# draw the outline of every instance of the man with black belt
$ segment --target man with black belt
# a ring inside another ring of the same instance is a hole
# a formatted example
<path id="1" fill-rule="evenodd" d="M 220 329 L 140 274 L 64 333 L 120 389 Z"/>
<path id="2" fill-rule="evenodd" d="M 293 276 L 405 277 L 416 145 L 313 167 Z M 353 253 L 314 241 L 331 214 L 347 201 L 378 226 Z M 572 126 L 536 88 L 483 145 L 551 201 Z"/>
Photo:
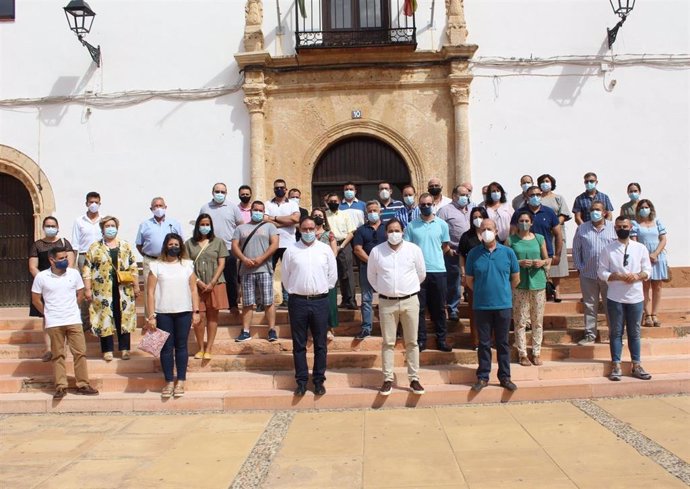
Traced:
<path id="1" fill-rule="evenodd" d="M 314 362 L 312 374 L 315 395 L 323 395 L 327 392 L 324 386 L 327 355 L 328 307 L 328 291 L 335 286 L 337 278 L 337 265 L 331 249 L 328 245 L 316 240 L 314 219 L 305 216 L 300 222 L 301 241 L 290 247 L 284 252 L 282 269 L 283 283 L 289 294 L 288 308 L 293 344 L 293 357 L 295 366 L 297 386 L 294 393 L 300 397 L 305 395 L 309 374 L 306 352 L 307 342 L 307 330 L 311 331 L 314 347 Z"/>
<path id="2" fill-rule="evenodd" d="M 426 276 L 426 269 L 422 250 L 414 243 L 403 241 L 402 225 L 398 219 L 392 218 L 386 225 L 387 241 L 374 247 L 369 255 L 367 265 L 367 278 L 373 289 L 379 293 L 379 312 L 382 336 L 382 358 L 384 382 L 380 390 L 380 395 L 387 396 L 392 392 L 393 381 L 394 351 L 398 321 L 402 324 L 403 334 L 406 350 L 406 358 L 410 388 L 414 394 L 421 395 L 425 392 L 419 381 L 418 375 L 419 363 L 419 351 L 417 339 L 419 323 L 419 299 L 420 283 L 424 281 Z"/>
<path id="3" fill-rule="evenodd" d="M 326 198 L 327 205 L 329 209 L 326 214 L 330 229 L 334 236 L 338 245 L 336 258 L 341 295 L 341 303 L 339 307 L 356 310 L 357 306 L 354 287 L 355 289 L 353 266 L 353 257 L 352 248 L 350 243 L 354 236 L 355 226 L 349 214 L 345 211 L 340 209 L 340 201 L 337 193 L 329 193 Z"/>
<path id="4" fill-rule="evenodd" d="M 165 236 L 170 233 L 175 233 L 184 238 L 180 223 L 176 220 L 166 216 L 167 206 L 162 197 L 156 197 L 152 199 L 150 209 L 153 215 L 153 217 L 142 222 L 138 229 L 135 242 L 137 250 L 143 255 L 143 278 L 145 284 L 150 270 L 150 265 L 151 261 L 157 260 L 160 255 Z M 148 305 L 145 302 L 145 316 L 149 317 Z"/>

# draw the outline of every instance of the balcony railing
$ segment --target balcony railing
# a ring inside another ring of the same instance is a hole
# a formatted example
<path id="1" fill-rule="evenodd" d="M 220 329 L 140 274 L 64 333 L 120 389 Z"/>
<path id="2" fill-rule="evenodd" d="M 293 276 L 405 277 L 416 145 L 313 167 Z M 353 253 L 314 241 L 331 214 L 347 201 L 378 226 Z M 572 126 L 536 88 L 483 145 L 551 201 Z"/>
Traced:
<path id="1" fill-rule="evenodd" d="M 414 49 L 416 41 L 415 15 L 413 11 L 405 12 L 406 0 L 296 0 L 295 10 L 296 14 L 296 50 L 316 48 L 334 48 L 384 46 L 410 46 Z M 413 3 L 409 0 L 408 8 Z"/>

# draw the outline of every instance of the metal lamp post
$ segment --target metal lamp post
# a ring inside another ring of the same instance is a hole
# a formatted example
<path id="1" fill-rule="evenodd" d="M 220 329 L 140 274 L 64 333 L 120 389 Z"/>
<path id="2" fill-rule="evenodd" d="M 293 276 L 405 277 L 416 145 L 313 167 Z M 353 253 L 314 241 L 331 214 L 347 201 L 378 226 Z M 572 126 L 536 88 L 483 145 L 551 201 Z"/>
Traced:
<path id="1" fill-rule="evenodd" d="M 90 54 L 93 61 L 100 67 L 101 55 L 100 46 L 95 47 L 86 41 L 83 36 L 89 33 L 96 14 L 84 0 L 71 0 L 67 6 L 63 8 L 70 28 L 77 36 L 79 41 L 86 47 Z"/>

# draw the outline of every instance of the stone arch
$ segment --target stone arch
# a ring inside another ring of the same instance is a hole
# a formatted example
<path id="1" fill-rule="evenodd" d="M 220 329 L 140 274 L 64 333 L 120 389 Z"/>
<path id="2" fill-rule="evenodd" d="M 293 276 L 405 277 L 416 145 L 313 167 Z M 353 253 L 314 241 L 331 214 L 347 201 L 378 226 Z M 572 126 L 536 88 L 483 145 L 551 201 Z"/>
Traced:
<path id="1" fill-rule="evenodd" d="M 19 180 L 26 188 L 30 195 L 33 207 L 34 233 L 34 239 L 41 238 L 41 222 L 44 217 L 51 215 L 55 212 L 55 199 L 52 187 L 46 175 L 37 164 L 29 157 L 23 153 L 11 147 L 0 144 L 0 172 L 11 175 Z"/>

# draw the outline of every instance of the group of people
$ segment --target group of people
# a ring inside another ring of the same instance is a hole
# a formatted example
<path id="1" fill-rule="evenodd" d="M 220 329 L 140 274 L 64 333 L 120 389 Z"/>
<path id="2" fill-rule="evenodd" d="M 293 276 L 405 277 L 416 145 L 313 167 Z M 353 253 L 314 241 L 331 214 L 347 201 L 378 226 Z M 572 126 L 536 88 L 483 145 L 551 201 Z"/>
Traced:
<path id="1" fill-rule="evenodd" d="M 356 184 L 345 183 L 342 194 L 327 193 L 323 206 L 309 211 L 299 206 L 301 193 L 279 178 L 273 182 L 274 197 L 268 201 L 252 200 L 252 189 L 245 184 L 238 189 L 239 204 L 229 202 L 227 185 L 219 182 L 212 187 L 210 201 L 201 207 L 191 238 L 185 240 L 180 222 L 166 215 L 167 206 L 162 196 L 151 199 L 151 217 L 140 224 L 134 244 L 143 258 L 146 329 L 160 328 L 170 334 L 160 354 L 165 383 L 162 398 L 184 396 L 188 358 L 188 335 L 193 328 L 199 349 L 193 358 L 211 360 L 220 309 L 238 313 L 240 289 L 243 328 L 236 341 L 250 341 L 253 310 L 264 310 L 269 328 L 267 341 L 276 341 L 273 273 L 281 260 L 281 307 L 288 307 L 297 384 L 295 395 L 305 395 L 309 376 L 306 353 L 309 330 L 314 344 L 313 382 L 315 395 L 324 395 L 327 346 L 338 324 L 338 308 L 361 309 L 362 327 L 354 339 L 363 341 L 372 334 L 374 293 L 378 294 L 384 381 L 379 393 L 389 396 L 393 387 L 393 354 L 398 327 L 401 323 L 411 392 L 424 394 L 418 375 L 419 353 L 427 348 L 426 313 L 434 325 L 437 349 L 450 352 L 446 321 L 456 321 L 463 296 L 469 304 L 473 346 L 478 352 L 477 382 L 471 388 L 479 392 L 488 382 L 491 366 L 491 343 L 497 348 L 500 385 L 511 391 L 509 329 L 513 321 L 520 365 L 539 365 L 547 285 L 553 289 L 553 300 L 560 302 L 559 279 L 568 275 L 564 223 L 573 217 L 563 197 L 555 193 L 556 178 L 544 173 L 535 182 L 529 174 L 521 177 L 521 193 L 509 203 L 503 186 L 495 181 L 483 188 L 481 203 L 472 202 L 472 184 L 460 183 L 445 197 L 440 179 L 430 178 L 426 192 L 419 194 L 411 184 L 402 189 L 402 201 L 393 199 L 393 187 L 388 181 L 378 184 L 378 200 L 358 201 Z M 78 393 L 97 394 L 88 381 L 83 330 L 99 336 L 104 361 L 113 361 L 115 334 L 122 361 L 130 358 L 130 334 L 136 327 L 136 299 L 140 294 L 137 262 L 132 245 L 119 236 L 120 221 L 114 216 L 100 216 L 100 194 L 90 191 L 86 197 L 87 212 L 74 222 L 72 242 L 58 236 L 58 220 L 48 216 L 43 223 L 44 236 L 31 246 L 29 268 L 34 277 L 31 315 L 43 315 L 50 347 L 42 359 L 55 363 L 56 399 L 65 396 L 64 342 L 66 338 L 74 356 Z M 627 327 L 634 377 L 651 378 L 640 365 L 640 325 L 660 326 L 657 315 L 662 281 L 668 278 L 665 250 L 666 232 L 649 200 L 640 198 L 641 186 L 632 182 L 628 188 L 629 199 L 614 222 L 611 200 L 597 189 L 597 176 L 590 172 L 584 176 L 585 191 L 574 200 L 573 213 L 578 226 L 573 242 L 573 260 L 579 272 L 585 312 L 585 345 L 595 341 L 599 298 L 605 301 L 611 341 L 612 380 L 619 380 L 623 326 Z M 354 263 L 359 265 L 360 306 L 356 305 Z M 532 329 L 532 357 L 527 356 L 526 327 Z M 340 285 L 341 304 L 337 302 L 336 282 Z"/>

